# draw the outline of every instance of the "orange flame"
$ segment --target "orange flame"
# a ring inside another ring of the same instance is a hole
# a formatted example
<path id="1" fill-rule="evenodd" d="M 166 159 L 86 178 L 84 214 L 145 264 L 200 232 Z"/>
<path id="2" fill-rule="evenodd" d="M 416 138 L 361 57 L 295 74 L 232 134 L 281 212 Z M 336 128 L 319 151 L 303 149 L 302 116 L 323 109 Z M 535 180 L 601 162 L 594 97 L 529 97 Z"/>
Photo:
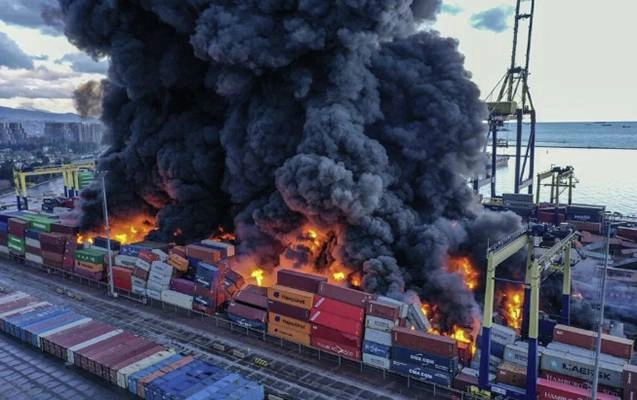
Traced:
<path id="1" fill-rule="evenodd" d="M 217 229 L 217 233 L 213 234 L 211 238 L 212 239 L 222 241 L 228 241 L 235 242 L 237 238 L 235 234 L 231 232 L 226 232 L 224 228 L 220 226 Z M 181 234 L 181 229 L 180 232 Z"/>
<path id="2" fill-rule="evenodd" d="M 459 342 L 466 343 L 470 345 L 471 353 L 472 356 L 475 355 L 477 348 L 472 336 L 468 334 L 466 330 L 456 325 L 454 325 L 452 333 L 447 336 Z"/>
<path id="3" fill-rule="evenodd" d="M 508 286 L 500 292 L 501 311 L 505 319 L 508 326 L 517 330 L 521 329 L 523 314 L 522 310 L 524 295 L 524 289 L 518 286 Z"/>
<path id="4" fill-rule="evenodd" d="M 143 240 L 155 227 L 154 221 L 150 221 L 149 218 L 142 215 L 139 215 L 134 217 L 123 220 L 124 219 L 114 218 L 110 220 L 110 232 L 112 240 L 116 240 L 122 244 L 127 244 Z M 89 232 L 85 232 L 77 235 L 76 242 L 79 244 L 87 243 L 92 244 L 94 243 L 94 238 L 98 236 L 105 236 L 105 226 L 101 230 Z"/>
<path id="5" fill-rule="evenodd" d="M 262 286 L 264 278 L 264 271 L 261 269 L 257 269 L 253 271 L 252 270 L 251 277 L 254 278 L 255 278 L 258 286 Z"/>
<path id="6" fill-rule="evenodd" d="M 338 272 L 336 272 L 332 275 L 334 279 L 338 282 L 342 281 L 344 280 L 346 276 L 344 272 L 340 271 Z"/>
<path id="7" fill-rule="evenodd" d="M 479 273 L 473 265 L 469 257 L 464 256 L 462 257 L 454 257 L 450 258 L 447 268 L 449 272 L 456 273 L 463 277 L 466 285 L 469 290 L 474 290 L 478 288 L 479 277 Z"/>

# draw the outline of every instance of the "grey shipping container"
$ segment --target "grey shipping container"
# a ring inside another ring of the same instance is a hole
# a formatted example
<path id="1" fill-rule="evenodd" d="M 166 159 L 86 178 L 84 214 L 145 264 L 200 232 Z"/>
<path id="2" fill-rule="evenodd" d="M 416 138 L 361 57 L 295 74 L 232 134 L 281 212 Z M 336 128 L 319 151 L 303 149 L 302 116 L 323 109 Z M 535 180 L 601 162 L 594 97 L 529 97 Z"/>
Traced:
<path id="1" fill-rule="evenodd" d="M 511 328 L 501 325 L 497 324 L 493 324 L 491 328 L 491 341 L 494 342 L 505 345 L 510 344 L 515 342 L 517 334 L 515 330 Z"/>
<path id="2" fill-rule="evenodd" d="M 433 370 L 446 372 L 454 374 L 457 370 L 458 366 L 458 357 L 445 357 L 418 351 L 407 348 L 394 345 L 391 349 L 391 359 L 401 362 L 421 367 L 429 368 Z"/>
<path id="3" fill-rule="evenodd" d="M 505 347 L 504 356 L 504 361 L 524 366 L 527 365 L 528 359 L 528 346 L 521 346 L 517 344 L 510 344 Z M 540 355 L 543 351 L 543 349 L 538 348 L 537 363 L 536 365 L 539 365 L 539 359 Z"/>
<path id="4" fill-rule="evenodd" d="M 381 344 L 385 346 L 392 346 L 392 339 L 391 332 L 384 331 L 380 331 L 375 329 L 370 328 L 366 328 L 365 331 L 364 338 L 365 340 Z"/>
<path id="5" fill-rule="evenodd" d="M 365 322 L 366 327 L 377 330 L 389 332 L 393 329 L 395 325 L 394 321 L 389 320 L 368 315 Z"/>
<path id="6" fill-rule="evenodd" d="M 391 366 L 391 362 L 389 359 L 377 356 L 371 354 L 363 353 L 362 358 L 363 363 L 366 364 L 371 365 L 378 368 L 385 369 L 389 370 Z"/>
<path id="7" fill-rule="evenodd" d="M 541 369 L 577 378 L 588 380 L 592 379 L 594 372 L 594 360 L 592 360 L 566 353 L 547 349 L 541 357 Z M 600 361 L 599 366 L 599 383 L 610 387 L 621 388 L 623 367 L 615 364 L 611 364 L 604 361 Z"/>

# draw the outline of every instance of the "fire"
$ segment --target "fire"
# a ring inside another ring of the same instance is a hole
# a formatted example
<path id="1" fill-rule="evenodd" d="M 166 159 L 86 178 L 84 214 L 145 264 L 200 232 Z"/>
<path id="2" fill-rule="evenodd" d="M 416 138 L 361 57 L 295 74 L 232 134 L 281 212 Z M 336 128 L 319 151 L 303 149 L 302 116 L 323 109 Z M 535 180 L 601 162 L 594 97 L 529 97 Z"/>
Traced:
<path id="1" fill-rule="evenodd" d="M 447 336 L 459 342 L 470 344 L 471 351 L 472 357 L 476 352 L 476 345 L 472 337 L 468 334 L 466 330 L 454 324 L 453 328 L 452 333 Z"/>
<path id="2" fill-rule="evenodd" d="M 523 288 L 519 287 L 507 286 L 500 294 L 500 298 L 501 310 L 508 326 L 517 330 L 521 329 L 522 324 L 523 312 L 522 313 L 524 294 Z"/>
<path id="3" fill-rule="evenodd" d="M 340 272 L 336 272 L 332 275 L 334 279 L 338 282 L 340 282 L 344 280 L 346 276 L 344 272 L 338 271 Z"/>
<path id="4" fill-rule="evenodd" d="M 150 221 L 149 218 L 141 215 L 126 219 L 110 219 L 110 236 L 112 240 L 116 240 L 122 244 L 127 244 L 144 240 L 144 239 L 155 227 L 154 221 Z M 104 226 L 102 229 L 95 231 L 78 234 L 76 240 L 77 244 L 94 243 L 94 238 L 98 236 L 106 236 L 106 230 Z"/>
<path id="5" fill-rule="evenodd" d="M 474 290 L 478 288 L 479 278 L 479 273 L 472 264 L 472 263 L 469 257 L 464 256 L 462 257 L 452 257 L 449 261 L 447 268 L 449 272 L 456 273 L 463 277 L 466 285 L 469 290 Z"/>
<path id="6" fill-rule="evenodd" d="M 223 241 L 228 241 L 232 242 L 236 241 L 237 238 L 235 234 L 231 232 L 226 232 L 224 228 L 220 225 L 217 229 L 217 233 L 213 234 L 211 238 L 216 240 Z M 179 229 L 180 235 L 181 233 L 181 229 Z"/>
<path id="7" fill-rule="evenodd" d="M 252 270 L 251 277 L 254 278 L 255 278 L 258 286 L 262 286 L 264 277 L 264 271 L 261 269 L 257 269 L 253 271 Z"/>

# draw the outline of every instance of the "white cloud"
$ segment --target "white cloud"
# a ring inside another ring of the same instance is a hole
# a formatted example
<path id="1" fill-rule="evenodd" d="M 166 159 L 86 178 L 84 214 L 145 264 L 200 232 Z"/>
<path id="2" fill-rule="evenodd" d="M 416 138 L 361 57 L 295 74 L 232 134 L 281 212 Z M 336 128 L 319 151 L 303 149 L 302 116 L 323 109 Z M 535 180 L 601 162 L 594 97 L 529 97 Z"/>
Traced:
<path id="1" fill-rule="evenodd" d="M 32 69 L 34 66 L 32 58 L 23 51 L 14 40 L 12 40 L 5 32 L 0 32 L 0 66 L 4 66 L 13 69 Z"/>

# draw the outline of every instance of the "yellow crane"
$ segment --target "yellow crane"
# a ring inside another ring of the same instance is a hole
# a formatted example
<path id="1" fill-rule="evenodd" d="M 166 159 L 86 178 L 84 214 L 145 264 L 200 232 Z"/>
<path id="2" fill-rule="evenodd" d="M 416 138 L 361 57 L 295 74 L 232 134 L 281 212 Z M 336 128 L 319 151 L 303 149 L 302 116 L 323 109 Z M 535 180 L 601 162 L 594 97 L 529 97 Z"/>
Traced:
<path id="1" fill-rule="evenodd" d="M 74 163 L 42 166 L 38 167 L 14 168 L 13 174 L 15 186 L 18 210 L 24 209 L 28 209 L 27 186 L 26 178 L 32 176 L 55 174 L 63 174 L 65 196 L 72 196 L 79 192 L 79 172 L 82 170 L 95 170 L 96 166 L 94 160 L 89 161 L 82 161 Z"/>

